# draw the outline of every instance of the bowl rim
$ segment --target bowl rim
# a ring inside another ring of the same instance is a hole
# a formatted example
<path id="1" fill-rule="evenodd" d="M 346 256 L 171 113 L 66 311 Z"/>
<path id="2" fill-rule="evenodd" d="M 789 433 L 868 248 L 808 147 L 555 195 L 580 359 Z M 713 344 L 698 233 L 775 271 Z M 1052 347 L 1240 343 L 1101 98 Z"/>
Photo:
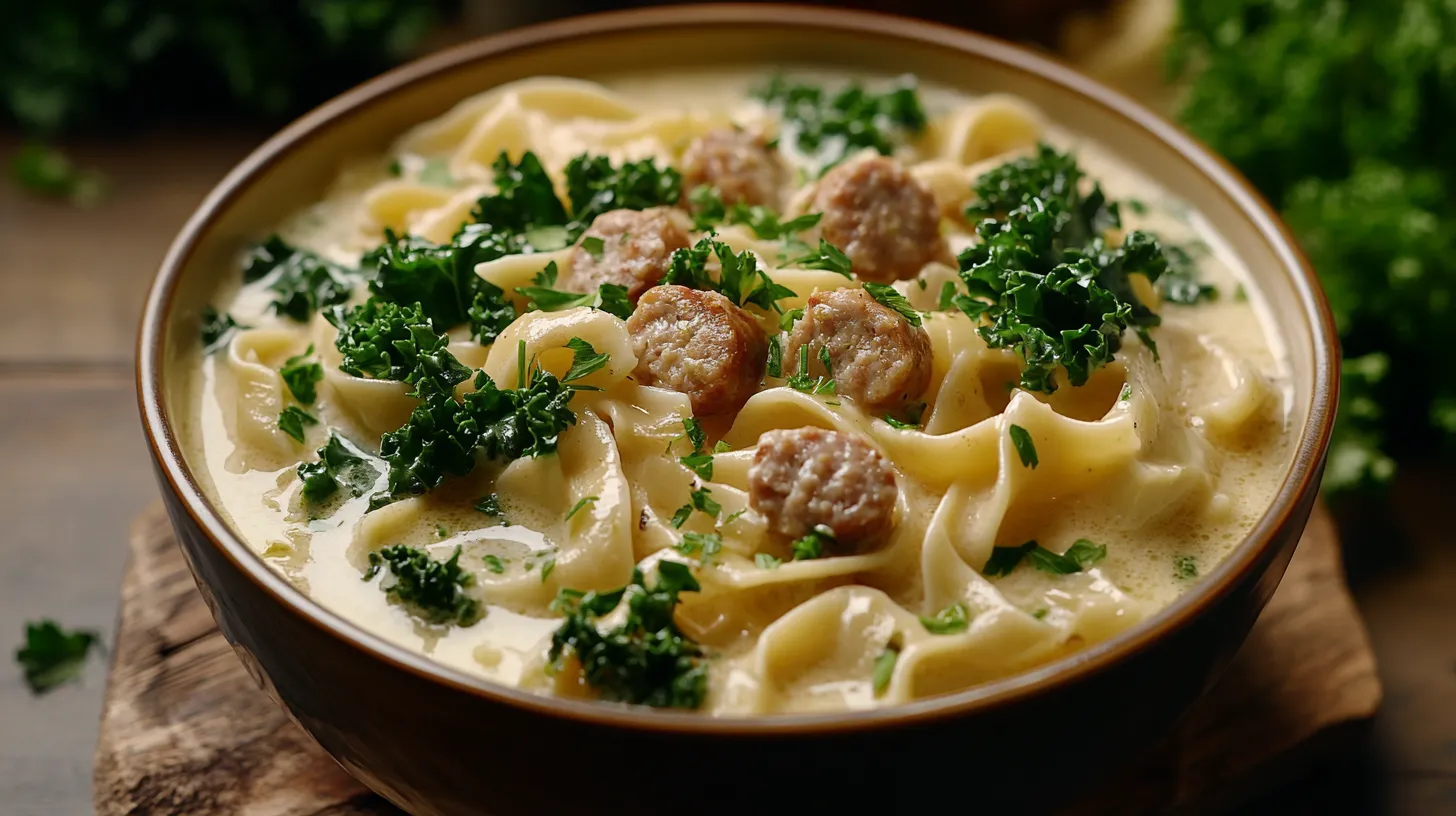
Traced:
<path id="1" fill-rule="evenodd" d="M 1316 489 L 1329 442 L 1338 396 L 1339 348 L 1333 315 L 1311 268 L 1286 226 L 1238 171 L 1190 135 L 1133 100 L 1051 58 L 985 35 L 942 24 L 883 13 L 792 4 L 723 3 L 629 9 L 577 16 L 518 28 L 467 41 L 392 69 L 329 100 L 286 126 L 240 161 L 197 207 L 168 249 L 146 299 L 137 342 L 137 386 L 143 429 L 160 476 L 180 506 L 233 567 L 290 614 L 372 658 L 429 681 L 525 712 L 601 726 L 685 735 L 755 737 L 887 730 L 1000 709 L 1065 687 L 1125 662 L 1190 624 L 1244 583 L 1280 537 L 1303 500 Z M 1245 538 L 1198 585 L 1135 626 L 1103 642 L 1035 668 L 968 689 L 883 708 L 847 712 L 720 718 L 691 713 L 544 696 L 475 676 L 388 641 L 309 598 L 258 557 L 223 520 L 187 466 L 162 394 L 166 329 L 181 272 L 213 219 L 286 153 L 353 112 L 439 74 L 498 56 L 571 41 L 643 31 L 717 25 L 804 29 L 904 41 L 986 59 L 1091 102 L 1168 145 L 1237 209 L 1271 248 L 1293 284 L 1312 346 L 1313 377 L 1312 404 L 1287 474 L 1268 509 Z"/>

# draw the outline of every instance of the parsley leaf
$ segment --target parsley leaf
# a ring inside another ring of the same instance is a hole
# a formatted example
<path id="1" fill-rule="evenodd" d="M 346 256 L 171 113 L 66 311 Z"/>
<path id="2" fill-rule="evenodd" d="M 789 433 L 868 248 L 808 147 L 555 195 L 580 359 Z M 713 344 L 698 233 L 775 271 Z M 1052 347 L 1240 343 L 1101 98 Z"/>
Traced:
<path id="1" fill-rule="evenodd" d="M 1106 545 L 1097 545 L 1087 539 L 1079 539 L 1063 554 L 1077 563 L 1084 569 L 1103 560 L 1106 555 Z"/>
<path id="2" fill-rule="evenodd" d="M 316 383 L 322 380 L 324 375 L 323 366 L 316 360 L 309 362 L 308 358 L 314 354 L 314 348 L 311 343 L 304 353 L 287 359 L 280 372 L 280 376 L 296 400 L 305 405 L 313 404 L 317 397 Z"/>
<path id="3" fill-rule="evenodd" d="M 767 553 L 760 552 L 755 554 L 755 563 L 759 568 L 766 569 L 775 569 L 779 567 L 782 562 L 779 558 Z"/>
<path id="4" fill-rule="evenodd" d="M 603 239 L 598 236 L 587 236 L 581 239 L 580 245 L 582 249 L 595 258 L 600 258 L 605 249 L 605 244 Z"/>
<path id="5" fill-rule="evenodd" d="M 681 541 L 674 548 L 680 553 L 686 555 L 697 555 L 701 564 L 709 564 L 722 550 L 722 536 L 716 532 L 703 534 L 692 532 L 683 533 Z"/>
<path id="6" fill-rule="evenodd" d="M 822 218 L 822 213 L 808 213 L 783 222 L 778 213 L 768 207 L 760 205 L 751 206 L 739 201 L 728 207 L 714 188 L 708 185 L 701 185 L 691 190 L 688 196 L 690 207 L 693 213 L 695 230 L 710 230 L 715 226 L 726 223 L 746 225 L 759 240 L 774 240 L 787 238 L 816 226 Z"/>
<path id="7" fill-rule="evenodd" d="M 995 547 L 991 557 L 982 571 L 983 576 L 992 577 L 1010 574 L 1024 559 L 1029 560 L 1033 566 L 1044 572 L 1061 575 L 1077 573 L 1102 560 L 1107 552 L 1105 546 L 1099 546 L 1086 539 L 1079 539 L 1063 555 L 1041 547 L 1034 540 L 1015 547 Z"/>
<path id="8" fill-rule="evenodd" d="M 51 619 L 26 623 L 26 642 L 14 655 L 23 670 L 25 681 L 33 693 L 42 694 L 80 677 L 87 657 L 93 647 L 101 648 L 100 634 L 91 630 L 66 631 Z"/>
<path id="9" fill-rule="evenodd" d="M 475 274 L 475 265 L 510 254 L 511 247 L 503 246 L 501 235 L 490 231 L 490 225 L 472 224 L 463 228 L 449 244 L 437 244 L 416 236 L 400 236 L 385 230 L 385 242 L 365 256 L 364 265 L 375 272 L 369 287 L 375 298 L 404 306 L 414 305 L 440 332 L 468 322 L 483 344 L 492 342 L 516 316 L 501 289 Z"/>
<path id="10" fill-rule="evenodd" d="M 275 294 L 272 305 L 276 313 L 299 322 L 306 322 L 315 311 L 347 301 L 351 294 L 356 273 L 324 259 L 312 252 L 296 248 L 275 235 L 251 248 L 244 262 L 243 277 L 245 283 L 266 282 L 267 288 Z"/>
<path id="11" fill-rule="evenodd" d="M 639 568 L 634 571 L 629 585 L 607 592 L 561 589 L 552 607 L 566 616 L 553 638 L 547 657 L 557 672 L 564 668 L 563 657 L 574 654 L 581 667 L 583 678 L 603 699 L 657 707 L 700 708 L 707 692 L 707 672 L 702 649 L 679 630 L 672 617 L 682 592 L 699 592 L 700 586 L 686 565 L 662 560 L 655 585 L 649 589 Z M 613 612 L 625 598 L 628 610 L 621 623 L 606 632 L 600 629 L 597 621 Z"/>
<path id="12" fill-rule="evenodd" d="M 680 463 L 694 472 L 704 481 L 711 481 L 713 474 L 713 453 L 703 451 L 706 443 L 706 435 L 698 421 L 693 417 L 684 418 L 684 435 L 676 438 L 687 438 L 693 448 L 692 453 L 678 458 Z"/>
<path id="13" fill-rule="evenodd" d="M 841 275 L 847 278 L 852 278 L 851 262 L 847 255 L 834 245 L 821 238 L 817 249 L 805 255 L 788 261 L 788 265 L 809 269 L 818 269 L 830 271 Z"/>
<path id="14" fill-rule="evenodd" d="M 490 517 L 504 518 L 504 513 L 500 505 L 499 495 L 496 493 L 491 493 L 479 499 L 474 505 L 475 510 Z"/>
<path id="15" fill-rule="evenodd" d="M 328 442 L 318 450 L 318 461 L 302 463 L 296 468 L 302 484 L 302 496 L 306 502 L 317 503 L 332 497 L 342 486 L 354 496 L 359 496 L 375 482 L 379 473 L 367 459 L 346 445 L 343 439 L 336 434 L 331 434 Z"/>
<path id="16" fill-rule="evenodd" d="M 651 157 L 614 167 L 606 156 L 590 156 L 583 154 L 572 159 L 565 168 L 566 193 L 572 209 L 572 221 L 568 227 L 572 242 L 598 216 L 611 210 L 624 209 L 642 210 L 676 204 L 681 197 L 681 175 L 671 167 L 658 168 Z"/>
<path id="17" fill-rule="evenodd" d="M 462 548 L 458 546 L 447 561 L 437 561 L 422 550 L 404 545 L 392 545 L 369 554 L 369 567 L 363 577 L 367 582 L 387 567 L 389 574 L 379 585 L 388 595 L 407 605 L 426 622 L 437 625 L 454 624 L 469 626 L 480 620 L 481 610 L 478 601 L 465 592 L 465 588 L 474 584 L 474 576 L 459 567 Z"/>
<path id="18" fill-rule="evenodd" d="M 893 677 L 894 670 L 900 651 L 891 645 L 885 649 L 875 661 L 873 670 L 872 679 L 873 692 L 877 696 L 881 695 L 888 687 Z"/>
<path id="19" fill-rule="evenodd" d="M 487 570 L 495 574 L 503 574 L 505 570 L 505 565 L 501 558 L 494 554 L 486 554 L 481 558 Z"/>
<path id="20" fill-rule="evenodd" d="M 305 426 L 311 426 L 320 424 L 318 419 L 296 406 L 288 406 L 281 411 L 277 424 L 280 430 L 301 444 L 305 441 Z"/>
<path id="21" fill-rule="evenodd" d="M 705 487 L 700 487 L 690 492 L 690 502 L 677 509 L 670 522 L 674 528 L 680 528 L 690 517 L 692 512 L 696 510 L 717 519 L 722 511 L 722 506 L 711 497 L 711 491 Z"/>
<path id="22" fill-rule="evenodd" d="M 838 163 L 851 153 L 864 148 L 872 148 L 883 155 L 890 155 L 898 143 L 923 131 L 928 122 L 912 77 L 905 77 L 895 86 L 882 93 L 873 93 L 853 82 L 832 95 L 820 86 L 803 83 L 791 83 L 781 76 L 776 76 L 754 95 L 780 110 L 783 121 L 781 140 L 788 142 L 807 157 L 812 168 L 818 173 Z"/>
<path id="23" fill-rule="evenodd" d="M 1030 433 L 1019 425 L 1011 424 L 1009 428 L 1009 435 L 1013 444 L 1024 467 L 1035 469 L 1039 463 L 1037 451 Z"/>
<path id="24" fill-rule="evenodd" d="M 578 337 L 572 337 L 565 346 L 573 351 L 573 361 L 571 366 L 562 378 L 562 382 L 569 383 L 587 376 L 605 366 L 610 361 L 610 354 L 606 353 L 597 354 L 591 344 Z"/>
<path id="25" fill-rule="evenodd" d="M 737 306 L 752 304 L 764 310 L 781 311 L 777 301 L 796 296 L 793 291 L 776 283 L 758 264 L 756 258 L 749 250 L 736 254 L 727 244 L 717 241 L 715 233 L 710 233 L 690 248 L 675 250 L 670 257 L 668 270 L 660 282 L 665 285 L 680 285 L 690 288 L 721 293 Z M 708 271 L 709 256 L 717 256 L 721 270 L 716 281 Z"/>
<path id="26" fill-rule="evenodd" d="M 633 310 L 626 287 L 610 283 L 602 283 L 595 292 L 582 293 L 559 290 L 552 288 L 559 274 L 556 264 L 553 260 L 534 279 L 535 285 L 515 288 L 515 292 L 528 300 L 528 310 L 557 311 L 585 306 L 607 312 L 625 320 L 631 316 Z"/>
<path id="27" fill-rule="evenodd" d="M 788 377 L 787 385 L 795 390 L 815 395 L 835 395 L 835 384 L 831 376 L 820 376 L 816 378 L 810 378 L 808 371 L 809 365 L 809 350 L 807 342 L 799 347 L 798 370 Z M 827 347 L 821 351 L 828 351 Z"/>
<path id="28" fill-rule="evenodd" d="M 808 533 L 791 544 L 792 560 L 809 560 L 823 557 L 825 550 L 837 546 L 837 541 L 833 531 L 825 525 L 817 525 Z"/>
<path id="29" fill-rule="evenodd" d="M 957 633 L 965 631 L 969 627 L 970 616 L 967 608 L 963 603 L 957 602 L 945 608 L 932 617 L 921 616 L 919 620 L 927 631 L 932 634 L 940 635 Z"/>
<path id="30" fill-rule="evenodd" d="M 210 305 L 203 309 L 201 320 L 201 326 L 200 331 L 204 354 L 210 354 L 226 345 L 238 330 L 250 328 L 237 323 L 231 315 L 225 312 L 220 312 Z"/>
<path id="31" fill-rule="evenodd" d="M 922 325 L 922 319 L 920 313 L 911 307 L 907 299 L 891 286 L 886 284 L 867 282 L 862 286 L 880 304 L 894 311 L 904 318 L 910 325 L 918 327 Z"/>

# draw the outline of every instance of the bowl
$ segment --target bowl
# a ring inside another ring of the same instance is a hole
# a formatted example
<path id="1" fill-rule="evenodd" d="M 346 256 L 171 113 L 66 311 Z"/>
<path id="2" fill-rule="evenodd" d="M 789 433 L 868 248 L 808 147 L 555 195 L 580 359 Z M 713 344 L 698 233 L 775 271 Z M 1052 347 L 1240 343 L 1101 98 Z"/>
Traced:
<path id="1" fill-rule="evenodd" d="M 1332 318 L 1314 276 L 1278 218 L 1238 174 L 1194 140 L 1128 99 L 1044 57 L 975 34 L 890 16 L 816 8 L 746 4 L 637 10 L 570 19 L 481 39 L 401 67 L 338 97 L 293 123 L 246 158 L 207 197 L 171 246 L 151 291 L 140 331 L 138 386 L 144 426 L 169 514 L 197 583 L 222 631 L 256 681 L 350 773 L 401 807 L 416 814 L 693 811 L 703 813 L 813 808 L 901 812 L 958 796 L 982 811 L 1043 812 L 1067 800 L 1164 734 L 1217 677 L 1244 638 L 1285 569 L 1316 498 L 1336 403 L 1338 354 Z M 723 719 L 537 696 L 469 676 L 378 638 L 307 598 L 251 551 L 203 493 L 178 441 L 186 433 L 179 359 L 196 339 L 200 310 L 239 250 L 284 214 L 319 197 L 334 175 L 339 157 L 380 152 L 409 125 L 432 118 L 472 93 L 530 75 L 592 76 L 624 71 L 788 62 L 915 74 L 973 92 L 1015 92 L 1076 133 L 1095 139 L 1200 210 L 1250 266 L 1289 352 L 1297 450 L 1269 510 L 1224 562 L 1165 610 L 1109 641 L 1019 675 L 957 693 L 893 708 L 850 714 Z M 943 790 L 953 778 L 970 790 Z"/>

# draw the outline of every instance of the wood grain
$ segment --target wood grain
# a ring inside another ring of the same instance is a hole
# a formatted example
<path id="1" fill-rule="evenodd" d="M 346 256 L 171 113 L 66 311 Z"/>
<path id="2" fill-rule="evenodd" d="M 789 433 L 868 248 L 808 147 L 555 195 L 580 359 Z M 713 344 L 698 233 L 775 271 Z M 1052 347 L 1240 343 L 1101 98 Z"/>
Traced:
<path id="1" fill-rule="evenodd" d="M 237 814 L 300 816 L 398 813 L 346 774 L 257 689 L 216 628 L 202 602 L 159 506 L 137 518 L 131 535 L 131 557 L 123 587 L 122 610 L 95 767 L 95 804 L 99 816 L 142 813 Z M 1311 760 L 1341 732 L 1372 717 L 1380 702 L 1381 689 L 1368 639 L 1345 586 L 1334 529 L 1322 508 L 1317 512 L 1281 586 L 1223 679 L 1149 760 L 1090 796 L 1068 816 L 1097 816 L 1116 813 L 1213 812 L 1232 805 L 1296 763 Z"/>

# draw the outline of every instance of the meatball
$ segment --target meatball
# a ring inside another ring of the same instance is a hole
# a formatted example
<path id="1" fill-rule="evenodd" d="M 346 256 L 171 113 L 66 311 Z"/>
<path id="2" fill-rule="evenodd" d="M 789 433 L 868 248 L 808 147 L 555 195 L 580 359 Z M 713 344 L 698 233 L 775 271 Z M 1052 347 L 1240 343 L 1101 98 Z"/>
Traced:
<path id="1" fill-rule="evenodd" d="M 798 363 L 801 347 L 807 346 L 811 374 L 829 374 L 834 378 L 836 394 L 852 399 L 868 412 L 897 411 L 920 399 L 930 385 L 932 353 L 928 332 L 877 301 L 863 288 L 845 288 L 818 292 L 809 297 L 802 317 L 795 323 L 789 335 L 785 357 L 785 369 Z M 819 349 L 828 349 L 830 372 L 823 372 Z"/>
<path id="2" fill-rule="evenodd" d="M 897 494 L 896 480 L 889 462 L 871 445 L 855 435 L 813 427 L 769 431 L 760 436 L 748 479 L 750 505 L 766 518 L 769 529 L 794 539 L 805 535 L 820 524 L 832 530 L 842 554 L 858 552 L 881 539 L 890 528 Z"/>
<path id="3" fill-rule="evenodd" d="M 633 376 L 642 384 L 660 386 L 688 395 L 695 415 L 708 416 L 735 413 L 756 391 L 764 373 L 769 342 L 757 321 L 718 292 L 696 290 L 676 285 L 660 285 L 646 291 L 627 323 L 638 363 Z"/>
<path id="4" fill-rule="evenodd" d="M 634 303 L 666 274 L 673 251 L 690 247 L 687 232 L 668 208 L 661 207 L 644 210 L 612 210 L 597 217 L 578 243 L 572 257 L 572 287 L 581 291 L 594 291 L 600 284 L 611 283 L 627 287 L 629 297 Z"/>
<path id="5" fill-rule="evenodd" d="M 699 137 L 688 146 L 682 158 L 683 187 L 687 192 L 702 184 L 715 188 L 725 204 L 769 205 L 776 206 L 782 170 L 776 155 L 768 149 L 761 138 L 735 128 L 726 128 L 711 131 Z"/>
<path id="6" fill-rule="evenodd" d="M 928 262 L 949 259 L 949 251 L 940 231 L 939 208 L 932 192 L 912 176 L 897 161 L 880 155 L 842 164 L 827 172 L 815 190 L 809 210 L 823 213 L 818 226 L 820 236 L 841 249 L 850 259 L 853 272 L 863 281 L 886 282 L 915 277 Z"/>

